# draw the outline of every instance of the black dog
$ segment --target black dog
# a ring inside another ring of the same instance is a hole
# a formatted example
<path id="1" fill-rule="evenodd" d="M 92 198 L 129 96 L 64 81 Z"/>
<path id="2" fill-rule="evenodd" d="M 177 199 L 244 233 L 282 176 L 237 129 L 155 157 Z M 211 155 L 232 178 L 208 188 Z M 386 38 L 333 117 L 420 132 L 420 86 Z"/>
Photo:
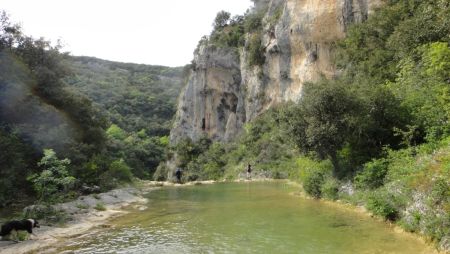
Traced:
<path id="1" fill-rule="evenodd" d="M 20 221 L 16 220 L 10 221 L 6 223 L 1 226 L 0 236 L 5 236 L 10 234 L 13 230 L 18 231 L 22 230 L 34 235 L 32 231 L 34 227 L 35 228 L 40 228 L 39 222 L 37 220 L 31 219 L 25 219 Z"/>

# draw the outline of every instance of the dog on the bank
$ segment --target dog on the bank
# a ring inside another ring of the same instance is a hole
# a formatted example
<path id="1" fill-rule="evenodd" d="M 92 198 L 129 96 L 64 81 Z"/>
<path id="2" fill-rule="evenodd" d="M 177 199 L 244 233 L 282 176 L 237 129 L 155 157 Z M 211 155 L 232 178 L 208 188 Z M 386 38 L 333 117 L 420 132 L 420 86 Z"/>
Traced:
<path id="1" fill-rule="evenodd" d="M 1 226 L 0 236 L 4 237 L 8 235 L 13 231 L 26 231 L 34 236 L 33 232 L 33 228 L 40 228 L 39 222 L 37 220 L 33 219 L 25 219 L 23 220 L 13 220 L 6 223 Z"/>

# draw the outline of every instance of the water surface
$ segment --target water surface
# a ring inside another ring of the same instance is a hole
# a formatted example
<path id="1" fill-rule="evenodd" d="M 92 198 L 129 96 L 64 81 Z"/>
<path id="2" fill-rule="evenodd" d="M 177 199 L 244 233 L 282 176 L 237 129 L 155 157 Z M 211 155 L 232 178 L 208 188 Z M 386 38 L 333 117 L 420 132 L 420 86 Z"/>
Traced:
<path id="1" fill-rule="evenodd" d="M 395 233 L 387 224 L 358 213 L 334 207 L 319 201 L 304 199 L 291 194 L 297 189 L 283 182 L 271 182 L 267 183 L 228 183 L 177 188 L 165 188 L 148 193 L 149 208 L 144 211 L 134 211 L 113 221 L 114 228 L 97 231 L 88 236 L 74 241 L 64 248 L 65 253 L 303 253 L 307 254 L 358 253 L 394 253 L 399 254 L 430 253 L 430 248 L 409 235 Z"/>

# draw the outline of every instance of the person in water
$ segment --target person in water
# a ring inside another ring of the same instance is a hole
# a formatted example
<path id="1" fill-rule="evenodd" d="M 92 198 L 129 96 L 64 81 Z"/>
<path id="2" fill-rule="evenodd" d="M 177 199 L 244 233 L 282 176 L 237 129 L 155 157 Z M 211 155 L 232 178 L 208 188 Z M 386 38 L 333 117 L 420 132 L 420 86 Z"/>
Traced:
<path id="1" fill-rule="evenodd" d="M 251 174 L 252 170 L 251 165 L 252 164 L 248 163 L 247 170 L 247 179 L 250 179 L 251 178 Z"/>
<path id="2" fill-rule="evenodd" d="M 182 174 L 182 170 L 179 168 L 178 167 L 175 173 L 176 178 L 178 183 L 181 183 Z"/>

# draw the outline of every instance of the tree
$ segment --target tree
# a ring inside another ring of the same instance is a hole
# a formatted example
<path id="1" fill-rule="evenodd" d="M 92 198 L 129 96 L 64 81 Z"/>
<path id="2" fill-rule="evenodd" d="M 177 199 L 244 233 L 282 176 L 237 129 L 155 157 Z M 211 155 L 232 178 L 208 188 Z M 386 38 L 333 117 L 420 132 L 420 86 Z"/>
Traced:
<path id="1" fill-rule="evenodd" d="M 221 10 L 223 11 L 218 12 L 215 19 L 213 24 L 214 30 L 218 30 L 228 25 L 229 19 L 230 21 L 231 14 L 228 12 Z"/>
<path id="2" fill-rule="evenodd" d="M 291 129 L 292 137 L 302 153 L 315 152 L 320 159 L 329 159 L 333 162 L 334 169 L 333 173 L 335 176 L 340 175 L 337 153 L 344 145 L 355 128 L 355 119 L 361 104 L 340 84 L 335 82 L 322 81 L 313 85 L 309 84 L 305 86 L 303 95 L 299 105 L 291 116 L 287 120 Z"/>
<path id="3" fill-rule="evenodd" d="M 62 199 L 69 189 L 75 182 L 75 178 L 70 175 L 66 167 L 70 164 L 70 160 L 66 158 L 67 159 L 59 160 L 57 157 L 55 152 L 51 149 L 44 149 L 44 155 L 41 160 L 37 165 L 44 170 L 39 174 L 34 174 L 27 179 L 32 182 L 35 189 L 38 194 L 39 202 L 51 203 L 59 201 Z"/>
<path id="4" fill-rule="evenodd" d="M 127 137 L 127 133 L 125 131 L 115 124 L 112 124 L 108 129 L 106 133 L 107 133 L 107 135 L 115 139 L 119 140 L 123 140 Z"/>

